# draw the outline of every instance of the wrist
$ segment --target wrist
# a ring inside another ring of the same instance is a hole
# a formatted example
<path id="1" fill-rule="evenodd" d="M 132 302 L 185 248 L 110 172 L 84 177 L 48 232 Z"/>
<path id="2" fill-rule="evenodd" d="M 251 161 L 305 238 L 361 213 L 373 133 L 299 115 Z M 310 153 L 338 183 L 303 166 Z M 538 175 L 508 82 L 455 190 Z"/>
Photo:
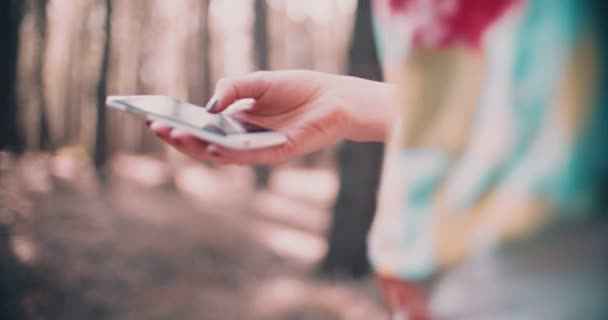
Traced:
<path id="1" fill-rule="evenodd" d="M 366 142 L 385 142 L 389 138 L 391 125 L 393 123 L 399 102 L 397 85 L 378 82 L 367 81 L 366 88 L 354 94 L 352 103 L 345 108 L 349 119 L 349 125 L 346 131 L 346 139 L 355 141 Z"/>

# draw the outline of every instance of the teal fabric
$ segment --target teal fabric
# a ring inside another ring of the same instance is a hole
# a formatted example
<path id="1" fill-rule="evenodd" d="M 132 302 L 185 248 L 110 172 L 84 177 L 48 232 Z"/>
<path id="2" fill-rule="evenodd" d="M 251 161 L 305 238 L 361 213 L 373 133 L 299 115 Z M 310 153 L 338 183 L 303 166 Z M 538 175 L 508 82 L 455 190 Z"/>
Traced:
<path id="1" fill-rule="evenodd" d="M 456 214 L 471 214 L 485 195 L 493 192 L 503 204 L 540 200 L 553 208 L 552 219 L 556 225 L 573 220 L 585 220 L 592 214 L 605 214 L 608 191 L 608 93 L 604 86 L 608 78 L 608 10 L 608 4 L 599 0 L 527 0 L 518 21 L 506 28 L 500 36 L 484 48 L 488 61 L 488 69 L 473 120 L 473 125 L 465 151 L 455 159 L 439 161 L 431 155 L 442 151 L 434 150 L 401 149 L 400 157 L 405 174 L 404 207 L 400 216 L 404 221 L 394 222 L 402 227 L 405 236 L 399 239 L 405 257 L 398 275 L 407 279 L 418 280 L 431 276 L 440 267 L 432 245 L 422 245 L 423 241 L 432 241 L 432 225 L 438 219 L 435 204 L 439 192 L 445 184 L 449 208 Z M 590 110 L 588 119 L 583 120 L 582 131 L 573 137 L 565 129 L 558 106 L 557 96 L 564 79 L 564 73 L 583 34 L 588 35 L 590 30 L 599 35 L 601 76 L 598 80 L 598 95 L 593 106 L 579 106 Z M 471 255 L 482 254 L 499 248 L 501 239 L 491 236 L 515 212 L 485 213 L 491 220 L 490 224 L 472 226 L 474 234 Z M 386 26 L 395 26 L 394 21 L 384 24 L 382 20 L 375 20 L 374 25 L 380 57 L 387 59 L 405 59 L 410 49 L 409 44 L 396 46 L 387 35 L 401 35 L 393 30 L 387 30 Z M 500 155 L 493 158 L 483 153 L 486 148 Z M 390 66 L 400 66 L 395 60 L 385 61 Z M 504 138 L 494 144 L 488 137 Z M 417 257 L 421 261 L 412 261 L 408 256 Z M 493 127 L 508 122 L 506 127 Z"/>

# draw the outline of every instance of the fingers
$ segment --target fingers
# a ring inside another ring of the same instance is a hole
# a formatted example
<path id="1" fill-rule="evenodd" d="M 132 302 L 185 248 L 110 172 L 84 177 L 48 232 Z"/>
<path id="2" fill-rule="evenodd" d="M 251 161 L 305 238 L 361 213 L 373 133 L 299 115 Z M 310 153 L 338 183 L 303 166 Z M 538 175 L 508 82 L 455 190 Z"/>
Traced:
<path id="1" fill-rule="evenodd" d="M 253 165 L 260 164 L 279 164 L 297 156 L 296 149 L 291 141 L 279 146 L 269 148 L 252 150 L 237 150 L 229 149 L 216 145 L 210 144 L 191 135 L 186 131 L 173 128 L 165 124 L 157 122 L 150 123 L 150 129 L 164 141 L 175 148 L 179 151 L 195 159 L 210 161 L 223 165 L 232 164 L 249 164 Z"/>
<path id="2" fill-rule="evenodd" d="M 207 153 L 208 144 L 178 129 L 171 130 L 170 137 L 172 143 L 179 151 L 188 155 L 193 158 L 201 160 L 212 160 L 213 156 Z"/>
<path id="3" fill-rule="evenodd" d="M 285 162 L 295 156 L 295 149 L 292 144 L 288 142 L 286 144 L 270 148 L 251 150 L 235 150 L 229 149 L 216 145 L 209 145 L 207 148 L 207 153 L 214 155 L 217 159 L 221 159 L 229 163 L 248 164 L 252 165 L 263 164 L 277 164 Z"/>
<path id="4" fill-rule="evenodd" d="M 208 144 L 190 135 L 186 132 L 178 129 L 174 129 L 168 125 L 160 122 L 153 122 L 148 125 L 152 131 L 164 141 L 179 151 L 195 159 L 215 162 L 221 164 L 227 164 L 232 163 L 222 158 L 216 153 L 207 153 Z"/>
<path id="5" fill-rule="evenodd" d="M 170 133 L 172 129 L 170 126 L 161 122 L 152 122 L 149 124 L 149 128 L 158 136 L 162 139 L 171 144 Z"/>
<path id="6" fill-rule="evenodd" d="M 217 84 L 214 96 L 205 107 L 206 110 L 213 113 L 219 113 L 223 111 L 229 106 L 238 100 L 243 99 L 252 99 L 259 100 L 267 92 L 270 85 L 270 81 L 272 76 L 270 72 L 265 72 L 261 71 L 241 76 L 222 79 Z"/>

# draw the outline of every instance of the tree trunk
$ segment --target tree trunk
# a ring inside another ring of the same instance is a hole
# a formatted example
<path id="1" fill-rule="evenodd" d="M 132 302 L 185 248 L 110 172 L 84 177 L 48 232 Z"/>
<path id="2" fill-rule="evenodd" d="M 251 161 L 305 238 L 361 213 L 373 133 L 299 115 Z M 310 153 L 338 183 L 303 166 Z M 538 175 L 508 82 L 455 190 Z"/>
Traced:
<path id="1" fill-rule="evenodd" d="M 25 314 L 23 302 L 26 292 L 28 284 L 27 283 L 29 275 L 28 269 L 20 263 L 11 246 L 11 229 L 9 225 L 0 224 L 0 275 L 2 275 L 0 278 L 0 315 L 2 319 L 25 319 Z"/>
<path id="2" fill-rule="evenodd" d="M 107 91 L 107 87 L 109 63 L 111 36 L 112 0 L 105 0 L 106 13 L 104 26 L 105 32 L 105 37 L 97 87 L 97 116 L 96 134 L 94 152 L 94 164 L 103 181 L 105 168 L 107 160 L 106 121 L 106 106 L 105 102 Z"/>
<path id="3" fill-rule="evenodd" d="M 4 23 L 4 27 L 0 29 L 0 63 L 0 150 L 8 150 L 19 153 L 23 151 L 23 140 L 20 133 L 18 123 L 18 110 L 16 88 L 19 40 L 20 26 L 23 14 L 23 1 L 19 0 L 5 0 L 0 2 L 0 21 Z"/>
<path id="4" fill-rule="evenodd" d="M 268 14 L 266 0 L 255 0 L 254 4 L 255 6 L 255 23 L 254 28 L 255 58 L 258 70 L 265 70 L 269 69 L 269 52 L 268 29 Z M 264 188 L 268 186 L 271 172 L 271 168 L 268 166 L 255 166 L 256 180 L 256 188 Z"/>
<path id="5" fill-rule="evenodd" d="M 373 219 L 376 207 L 376 196 L 379 183 L 383 153 L 383 145 L 379 143 L 364 143 L 346 142 L 338 149 L 338 156 L 340 188 L 333 212 L 333 221 L 328 236 L 329 249 L 321 265 L 321 273 L 330 276 L 343 275 L 357 278 L 369 274 L 370 268 L 367 258 L 367 235 Z M 354 35 L 349 55 L 349 75 L 375 80 L 381 80 L 382 76 L 373 40 L 370 0 L 360 0 L 358 4 L 355 24 Z"/>
<path id="6" fill-rule="evenodd" d="M 200 0 L 197 4 L 197 8 L 193 10 L 193 17 L 197 20 L 198 24 L 197 31 L 187 45 L 188 49 L 188 61 L 185 65 L 188 76 L 188 96 L 189 102 L 198 105 L 205 105 L 210 97 L 212 84 L 210 56 L 211 55 L 210 42 L 209 17 L 209 0 Z"/>
<path id="7" fill-rule="evenodd" d="M 256 63 L 259 70 L 267 70 L 269 67 L 269 52 L 268 29 L 268 13 L 267 9 L 266 0 L 255 0 L 255 18 L 254 35 L 255 43 Z"/>
<path id="8" fill-rule="evenodd" d="M 46 100 L 46 92 L 44 82 L 44 60 L 47 44 L 47 17 L 46 13 L 48 4 L 48 0 L 35 0 L 36 18 L 36 29 L 38 45 L 37 46 L 39 52 L 36 53 L 34 76 L 34 80 L 37 92 L 39 114 L 38 125 L 38 147 L 40 150 L 49 151 L 53 148 L 52 142 L 50 136 L 50 130 L 48 120 Z"/>
<path id="9" fill-rule="evenodd" d="M 202 67 L 203 71 L 203 87 L 204 99 L 207 100 L 211 98 L 213 85 L 212 81 L 211 58 L 211 34 L 209 26 L 209 19 L 210 14 L 209 12 L 210 0 L 204 0 L 203 7 L 204 23 L 202 26 L 201 31 L 203 39 L 202 45 L 203 45 L 202 51 L 203 55 L 203 63 Z"/>

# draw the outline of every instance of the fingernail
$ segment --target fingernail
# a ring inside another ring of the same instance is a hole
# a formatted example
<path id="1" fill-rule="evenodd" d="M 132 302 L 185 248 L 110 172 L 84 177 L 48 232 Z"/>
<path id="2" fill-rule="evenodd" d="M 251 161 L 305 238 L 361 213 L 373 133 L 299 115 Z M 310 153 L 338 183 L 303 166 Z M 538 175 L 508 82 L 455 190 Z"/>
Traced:
<path id="1" fill-rule="evenodd" d="M 209 145 L 206 150 L 208 154 L 215 157 L 219 156 L 219 152 L 217 146 L 213 145 Z"/>
<path id="2" fill-rule="evenodd" d="M 215 96 L 213 96 L 210 100 L 205 107 L 205 110 L 209 112 L 212 112 L 217 106 L 219 101 L 217 97 Z"/>
<path id="3" fill-rule="evenodd" d="M 173 140 L 179 139 L 180 138 L 188 134 L 184 131 L 180 129 L 175 129 L 171 131 L 170 136 Z"/>
<path id="4" fill-rule="evenodd" d="M 161 122 L 152 122 L 150 125 L 150 129 L 155 130 L 153 131 L 162 130 L 168 128 L 170 128 L 171 127 Z"/>

